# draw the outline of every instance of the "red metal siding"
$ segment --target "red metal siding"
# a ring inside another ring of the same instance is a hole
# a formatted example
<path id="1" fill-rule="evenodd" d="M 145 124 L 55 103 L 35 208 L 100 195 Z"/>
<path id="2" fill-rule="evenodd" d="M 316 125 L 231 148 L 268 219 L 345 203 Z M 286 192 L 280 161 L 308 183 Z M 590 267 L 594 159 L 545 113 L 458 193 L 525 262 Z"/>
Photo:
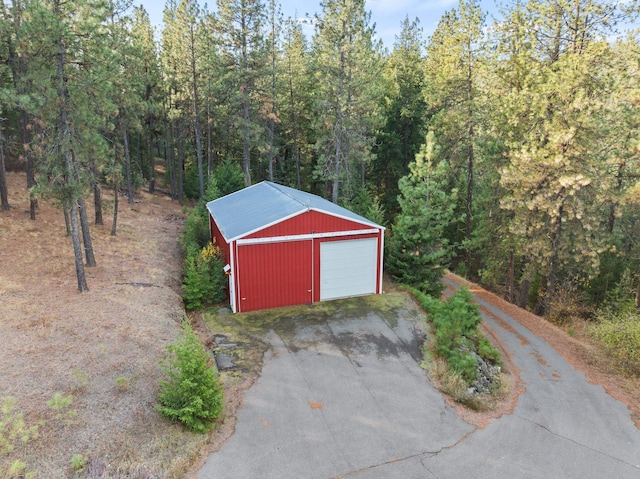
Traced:
<path id="1" fill-rule="evenodd" d="M 273 243 L 242 245 L 237 246 L 236 266 L 237 310 L 241 312 L 291 305 L 312 303 L 313 299 L 312 293 L 313 281 L 312 240 Z"/>
<path id="2" fill-rule="evenodd" d="M 225 240 L 213 218 L 209 214 L 211 236 L 213 241 L 214 240 L 218 247 L 220 247 L 224 255 L 225 260 L 228 265 L 230 262 L 230 246 Z"/>
<path id="3" fill-rule="evenodd" d="M 247 236 L 244 238 L 262 238 L 304 234 L 336 232 L 367 229 L 371 229 L 371 226 L 337 217 L 316 211 L 310 210 Z"/>

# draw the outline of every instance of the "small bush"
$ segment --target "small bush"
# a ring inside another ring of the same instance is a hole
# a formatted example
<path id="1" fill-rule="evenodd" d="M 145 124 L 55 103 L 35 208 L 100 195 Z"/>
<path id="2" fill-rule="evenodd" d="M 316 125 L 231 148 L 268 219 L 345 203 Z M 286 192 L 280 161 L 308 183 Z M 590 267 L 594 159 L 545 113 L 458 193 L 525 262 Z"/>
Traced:
<path id="1" fill-rule="evenodd" d="M 211 241 L 209 229 L 209 215 L 204 205 L 200 204 L 189 213 L 186 219 L 184 229 L 179 241 L 183 257 L 186 258 L 192 250 L 198 251 L 205 246 Z"/>
<path id="2" fill-rule="evenodd" d="M 88 458 L 85 456 L 81 454 L 74 454 L 71 459 L 70 463 L 71 469 L 75 471 L 76 473 L 80 473 L 86 466 L 88 462 Z"/>
<path id="3" fill-rule="evenodd" d="M 614 357 L 620 360 L 622 363 L 635 369 L 640 368 L 640 315 L 632 311 L 627 311 L 617 314 L 607 314 L 601 313 L 598 317 L 598 323 L 590 327 L 589 331 L 591 335 L 602 342 L 609 353 Z"/>
<path id="4" fill-rule="evenodd" d="M 478 327 L 481 322 L 481 316 L 478 307 L 473 303 L 472 296 L 466 288 L 462 287 L 445 302 L 438 300 L 415 289 L 410 289 L 420 304 L 428 313 L 431 320 L 434 334 L 433 349 L 436 356 L 445 360 L 449 368 L 457 374 L 470 386 L 477 378 L 478 373 L 477 368 L 478 362 L 474 353 L 490 363 L 497 365 L 501 363 L 500 354 L 479 331 Z"/>
<path id="5" fill-rule="evenodd" d="M 52 398 L 47 401 L 47 406 L 56 411 L 56 419 L 62 421 L 66 424 L 72 424 L 75 420 L 77 416 L 77 410 L 71 408 L 73 401 L 73 395 L 71 394 L 65 395 L 57 391 Z"/>
<path id="6" fill-rule="evenodd" d="M 210 429 L 223 410 L 223 390 L 213 366 L 213 362 L 210 355 L 190 326 L 186 324 L 177 343 L 167 346 L 167 354 L 160 366 L 169 378 L 160 382 L 161 389 L 157 409 L 163 416 L 180 421 L 190 430 L 194 432 L 205 432 Z"/>
<path id="7" fill-rule="evenodd" d="M 184 268 L 183 293 L 183 299 L 186 309 L 191 310 L 197 309 L 209 304 L 215 304 L 224 301 L 226 294 L 227 277 L 224 272 L 224 265 L 220 249 L 212 243 L 209 244 L 197 252 L 191 254 L 185 259 Z"/>
<path id="8" fill-rule="evenodd" d="M 126 392 L 129 390 L 130 386 L 130 381 L 128 377 L 127 377 L 122 376 L 115 379 L 115 383 L 116 389 L 120 392 Z"/>

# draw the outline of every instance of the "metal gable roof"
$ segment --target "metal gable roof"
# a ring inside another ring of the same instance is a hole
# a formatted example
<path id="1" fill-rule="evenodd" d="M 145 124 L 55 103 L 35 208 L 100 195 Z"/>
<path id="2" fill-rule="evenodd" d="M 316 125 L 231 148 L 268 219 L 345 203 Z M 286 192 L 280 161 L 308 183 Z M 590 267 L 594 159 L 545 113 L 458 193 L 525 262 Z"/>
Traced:
<path id="1" fill-rule="evenodd" d="M 318 196 L 266 181 L 257 184 L 210 202 L 206 205 L 208 210 L 214 218 L 222 234 L 228 242 L 233 241 L 311 209 L 331 215 L 347 219 L 366 225 L 378 228 L 384 228 L 363 217 Z"/>

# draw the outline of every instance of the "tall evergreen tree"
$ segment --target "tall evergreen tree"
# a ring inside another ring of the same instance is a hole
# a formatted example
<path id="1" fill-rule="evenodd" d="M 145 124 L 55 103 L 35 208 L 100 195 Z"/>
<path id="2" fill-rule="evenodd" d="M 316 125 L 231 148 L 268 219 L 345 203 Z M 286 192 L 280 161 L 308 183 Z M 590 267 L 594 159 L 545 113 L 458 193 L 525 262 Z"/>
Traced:
<path id="1" fill-rule="evenodd" d="M 451 163 L 456 184 L 464 187 L 465 194 L 463 198 L 464 224 L 462 228 L 464 232 L 465 263 L 469 272 L 471 268 L 471 245 L 473 225 L 473 199 L 477 150 L 477 140 L 480 110 L 479 71 L 485 54 L 483 42 L 484 14 L 477 0 L 460 0 L 458 7 L 445 13 L 431 39 L 427 51 L 425 94 L 431 117 L 430 123 L 442 147 L 442 154 Z"/>
<path id="2" fill-rule="evenodd" d="M 401 210 L 393 226 L 387 254 L 387 269 L 396 279 L 437 297 L 443 289 L 441 281 L 444 271 L 452 257 L 452 246 L 445 237 L 444 232 L 453 221 L 457 190 L 447 191 L 448 164 L 444 160 L 437 162 L 438 148 L 434 133 L 429 131 L 425 143 L 409 167 L 409 174 L 401 178 L 399 186 L 401 193 L 398 199 Z"/>
<path id="3" fill-rule="evenodd" d="M 69 211 L 70 226 L 79 291 L 87 291 L 78 221 L 78 203 L 82 201 L 89 183 L 89 174 L 86 167 L 86 154 L 89 144 L 99 140 L 95 127 L 103 98 L 100 94 L 104 79 L 96 77 L 105 43 L 97 38 L 103 36 L 106 13 L 104 4 L 88 0 L 71 5 L 60 0 L 52 0 L 30 5 L 28 20 L 24 20 L 25 31 L 29 39 L 28 47 L 30 52 L 38 51 L 38 57 L 32 57 L 30 73 L 33 84 L 33 95 L 38 96 L 42 106 L 38 110 L 38 143 L 39 169 L 49 189 Z M 91 249 L 85 238 L 85 248 L 88 254 Z"/>
<path id="4" fill-rule="evenodd" d="M 381 43 L 374 41 L 374 28 L 370 23 L 370 13 L 366 12 L 363 0 L 326 0 L 322 4 L 322 15 L 317 17 L 317 29 L 313 43 L 313 60 L 317 89 L 317 98 L 314 108 L 317 135 L 316 146 L 319 158 L 315 173 L 318 179 L 330 182 L 330 199 L 337 203 L 341 196 L 348 199 L 364 186 L 365 169 L 371 161 L 374 135 L 381 119 L 379 112 L 379 98 L 382 92 Z"/>
<path id="5" fill-rule="evenodd" d="M 614 62 L 611 47 L 602 36 L 611 27 L 610 20 L 616 16 L 616 4 L 583 0 L 561 1 L 529 3 L 525 12 L 517 9 L 519 23 L 524 21 L 526 42 L 518 57 L 519 62 L 526 62 L 518 77 L 505 75 L 518 86 L 506 91 L 504 97 L 511 128 L 506 132 L 509 164 L 502 172 L 501 184 L 508 193 L 502 200 L 502 206 L 512 213 L 511 232 L 522 239 L 529 270 L 538 271 L 541 276 L 541 300 L 537 306 L 540 312 L 549 314 L 560 280 L 575 277 L 585 280 L 597 272 L 601 256 L 608 244 L 606 207 L 616 189 L 615 167 L 620 165 L 617 144 L 620 138 L 606 126 L 619 124 L 612 106 L 617 103 L 611 92 L 615 74 L 610 67 Z"/>
<path id="6" fill-rule="evenodd" d="M 147 137 L 148 171 L 149 182 L 148 187 L 150 194 L 155 191 L 155 160 L 154 147 L 159 129 L 161 106 L 161 79 L 158 53 L 155 41 L 155 32 L 147 12 L 141 7 L 134 7 L 131 29 L 131 46 L 135 58 L 136 74 L 141 78 L 140 85 L 142 92 L 142 98 L 144 106 L 144 130 Z"/>
<path id="7" fill-rule="evenodd" d="M 309 66 L 311 55 L 309 51 L 307 41 L 302 29 L 301 24 L 294 19 L 289 18 L 286 22 L 283 44 L 282 75 L 283 79 L 281 97 L 279 103 L 281 110 L 281 129 L 284 145 L 284 155 L 287 161 L 283 166 L 285 170 L 284 176 L 289 184 L 294 185 L 299 189 L 304 188 L 311 191 L 311 185 L 309 181 L 311 175 L 313 154 L 312 149 L 313 142 L 311 124 L 311 115 L 313 100 L 313 82 Z"/>
<path id="8" fill-rule="evenodd" d="M 263 28 L 266 20 L 266 13 L 264 5 L 261 0 L 217 0 L 218 12 L 218 32 L 220 44 L 222 69 L 221 77 L 229 93 L 227 97 L 231 107 L 232 123 L 239 131 L 241 143 L 241 160 L 246 186 L 251 185 L 252 153 L 259 147 L 264 148 L 264 108 L 259 87 L 266 72 L 266 65 L 268 60 Z"/>
<path id="9" fill-rule="evenodd" d="M 21 142 L 19 152 L 24 160 L 26 171 L 26 185 L 29 190 L 30 204 L 30 220 L 36 220 L 37 199 L 34 189 L 36 185 L 34 158 L 31 146 L 32 140 L 33 116 L 28 112 L 31 106 L 29 90 L 29 81 L 27 75 L 27 68 L 30 53 L 27 46 L 28 40 L 25 29 L 22 24 L 22 19 L 26 6 L 26 2 L 21 0 L 14 0 L 7 6 L 3 0 L 0 4 L 2 16 L 2 39 L 4 48 L 6 48 L 4 56 L 7 60 L 11 70 L 13 82 L 12 88 L 13 92 L 5 99 L 7 104 L 11 104 L 18 108 L 19 127 Z"/>
<path id="10" fill-rule="evenodd" d="M 371 179 L 375 185 L 377 194 L 383 198 L 383 205 L 389 217 L 394 217 L 399 208 L 397 197 L 399 193 L 398 180 L 408 172 L 408 166 L 413 160 L 424 140 L 426 115 L 426 105 L 424 99 L 424 65 L 422 31 L 416 18 L 412 23 L 407 16 L 402 23 L 402 29 L 396 40 L 392 53 L 386 60 L 384 75 L 386 91 L 383 98 L 382 115 L 385 121 L 378 134 L 374 151 L 376 156 L 371 166 Z"/>

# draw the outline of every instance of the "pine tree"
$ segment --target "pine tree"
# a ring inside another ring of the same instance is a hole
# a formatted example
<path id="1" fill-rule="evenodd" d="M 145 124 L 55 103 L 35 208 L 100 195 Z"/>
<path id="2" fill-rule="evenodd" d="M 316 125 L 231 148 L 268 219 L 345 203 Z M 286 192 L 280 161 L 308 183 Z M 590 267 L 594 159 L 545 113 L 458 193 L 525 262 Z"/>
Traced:
<path id="1" fill-rule="evenodd" d="M 264 129 L 262 120 L 265 115 L 261 113 L 264 105 L 259 88 L 266 73 L 267 53 L 263 30 L 266 19 L 266 13 L 262 0 L 217 0 L 218 11 L 217 20 L 217 29 L 220 43 L 222 68 L 220 74 L 227 96 L 233 125 L 239 132 L 241 150 L 240 157 L 246 186 L 251 185 L 252 153 L 259 146 L 264 148 Z"/>
<path id="2" fill-rule="evenodd" d="M 296 188 L 310 190 L 311 186 L 308 181 L 312 168 L 311 161 L 313 156 L 312 149 L 312 142 L 311 115 L 313 99 L 313 83 L 309 66 L 310 60 L 310 54 L 307 42 L 300 23 L 294 19 L 289 18 L 286 22 L 283 44 L 282 75 L 283 79 L 282 83 L 283 87 L 279 103 L 281 110 L 281 132 L 284 144 L 284 155 L 287 161 L 284 166 L 286 183 L 297 186 Z"/>
<path id="3" fill-rule="evenodd" d="M 133 16 L 133 22 L 131 26 L 131 44 L 135 59 L 136 73 L 141 79 L 140 85 L 143 90 L 142 97 L 144 104 L 144 112 L 145 134 L 148 139 L 148 174 L 149 180 L 148 189 L 151 194 L 155 189 L 155 166 L 154 143 L 157 139 L 161 107 L 161 80 L 159 60 L 154 37 L 155 32 L 147 12 L 142 7 L 134 7 Z"/>
<path id="4" fill-rule="evenodd" d="M 90 0 L 71 4 L 58 0 L 28 4 L 29 10 L 22 20 L 24 39 L 20 46 L 30 58 L 28 77 L 29 94 L 39 101 L 39 108 L 35 112 L 36 133 L 34 147 L 43 190 L 54 195 L 69 213 L 70 230 L 74 253 L 79 291 L 86 291 L 87 285 L 84 270 L 78 220 L 79 208 L 91 182 L 91 174 L 88 165 L 88 153 L 93 145 L 104 141 L 96 126 L 103 123 L 103 110 L 113 110 L 103 93 L 109 88 L 109 81 L 102 75 L 105 58 L 105 36 L 106 10 L 103 3 Z M 85 248 L 89 266 L 91 262 L 91 246 L 86 223 Z"/>
<path id="5" fill-rule="evenodd" d="M 384 208 L 390 217 L 394 217 L 399 208 L 397 197 L 399 193 L 398 180 L 408 172 L 408 166 L 413 160 L 424 140 L 426 115 L 426 105 L 424 99 L 424 63 L 422 39 L 422 31 L 416 18 L 412 23 L 407 16 L 402 24 L 402 29 L 396 40 L 393 51 L 386 60 L 384 74 L 386 89 L 383 99 L 382 113 L 384 124 L 378 134 L 374 151 L 376 156 L 371 166 L 371 179 L 376 187 L 376 193 L 382 198 Z"/>
<path id="6" fill-rule="evenodd" d="M 474 193 L 478 127 L 481 122 L 480 115 L 479 69 L 483 61 L 484 49 L 483 43 L 484 13 L 476 0 L 461 0 L 457 9 L 446 12 L 440 21 L 428 46 L 425 81 L 425 96 L 431 117 L 429 122 L 442 146 L 442 154 L 449 162 L 454 170 L 453 175 L 457 184 L 465 190 L 465 196 L 461 197 L 464 214 L 464 236 L 465 262 L 467 271 L 471 271 L 471 245 L 473 225 L 473 193 Z"/>
<path id="7" fill-rule="evenodd" d="M 445 269 L 452 257 L 452 246 L 445 237 L 444 232 L 455 219 L 454 214 L 457 190 L 446 191 L 446 177 L 449 168 L 445 161 L 436 162 L 438 152 L 434 132 L 429 132 L 425 143 L 409 167 L 409 174 L 401 178 L 399 186 L 402 195 L 398 198 L 401 210 L 394 225 L 388 247 L 386 268 L 399 281 L 417 288 L 438 298 L 443 287 L 440 281 Z"/>
<path id="8" fill-rule="evenodd" d="M 25 2 L 13 0 L 8 7 L 3 0 L 0 4 L 3 19 L 2 24 L 2 40 L 5 51 L 3 57 L 7 58 L 7 62 L 11 71 L 12 85 L 6 84 L 4 103 L 10 105 L 18 111 L 21 146 L 20 153 L 24 159 L 26 170 L 26 185 L 29 190 L 30 204 L 30 220 L 36 220 L 37 199 L 34 190 L 36 184 L 34 158 L 31 147 L 32 140 L 31 129 L 33 125 L 33 118 L 29 113 L 29 109 L 33 107 L 28 90 L 27 69 L 30 54 L 24 43 L 29 41 L 25 37 L 25 30 L 22 25 L 22 19 L 25 8 Z"/>
<path id="9" fill-rule="evenodd" d="M 516 9 L 512 22 L 516 20 L 525 26 L 519 35 L 525 39 L 515 59 L 519 68 L 503 68 L 518 71 L 517 75 L 506 73 L 503 78 L 514 86 L 503 83 L 505 124 L 510 126 L 505 133 L 509 165 L 502 170 L 501 184 L 508 193 L 502 200 L 502 207 L 513 214 L 510 226 L 511 232 L 521 239 L 528 270 L 537 270 L 541 275 L 541 300 L 537 306 L 539 313 L 549 313 L 561 279 L 578 278 L 581 282 L 598 272 L 601 255 L 608 249 L 607 210 L 600 205 L 613 205 L 612 198 L 618 194 L 616 172 L 621 165 L 618 146 L 620 138 L 613 128 L 620 125 L 615 105 L 619 104 L 611 93 L 617 75 L 610 66 L 615 63 L 610 45 L 600 37 L 610 28 L 609 20 L 616 16 L 617 7 L 613 4 L 583 0 L 572 0 L 564 2 L 529 3 L 525 11 Z"/>
<path id="10" fill-rule="evenodd" d="M 379 98 L 382 92 L 381 76 L 382 70 L 380 43 L 374 42 L 374 28 L 370 24 L 370 14 L 365 11 L 364 0 L 328 0 L 322 3 L 322 15 L 317 18 L 317 29 L 313 44 L 313 64 L 317 88 L 317 98 L 314 108 L 316 122 L 318 162 L 314 173 L 316 177 L 331 184 L 330 197 L 333 202 L 337 203 L 341 195 L 350 198 L 365 184 L 365 170 L 372 158 L 372 151 L 375 132 L 381 120 L 379 112 Z"/>

